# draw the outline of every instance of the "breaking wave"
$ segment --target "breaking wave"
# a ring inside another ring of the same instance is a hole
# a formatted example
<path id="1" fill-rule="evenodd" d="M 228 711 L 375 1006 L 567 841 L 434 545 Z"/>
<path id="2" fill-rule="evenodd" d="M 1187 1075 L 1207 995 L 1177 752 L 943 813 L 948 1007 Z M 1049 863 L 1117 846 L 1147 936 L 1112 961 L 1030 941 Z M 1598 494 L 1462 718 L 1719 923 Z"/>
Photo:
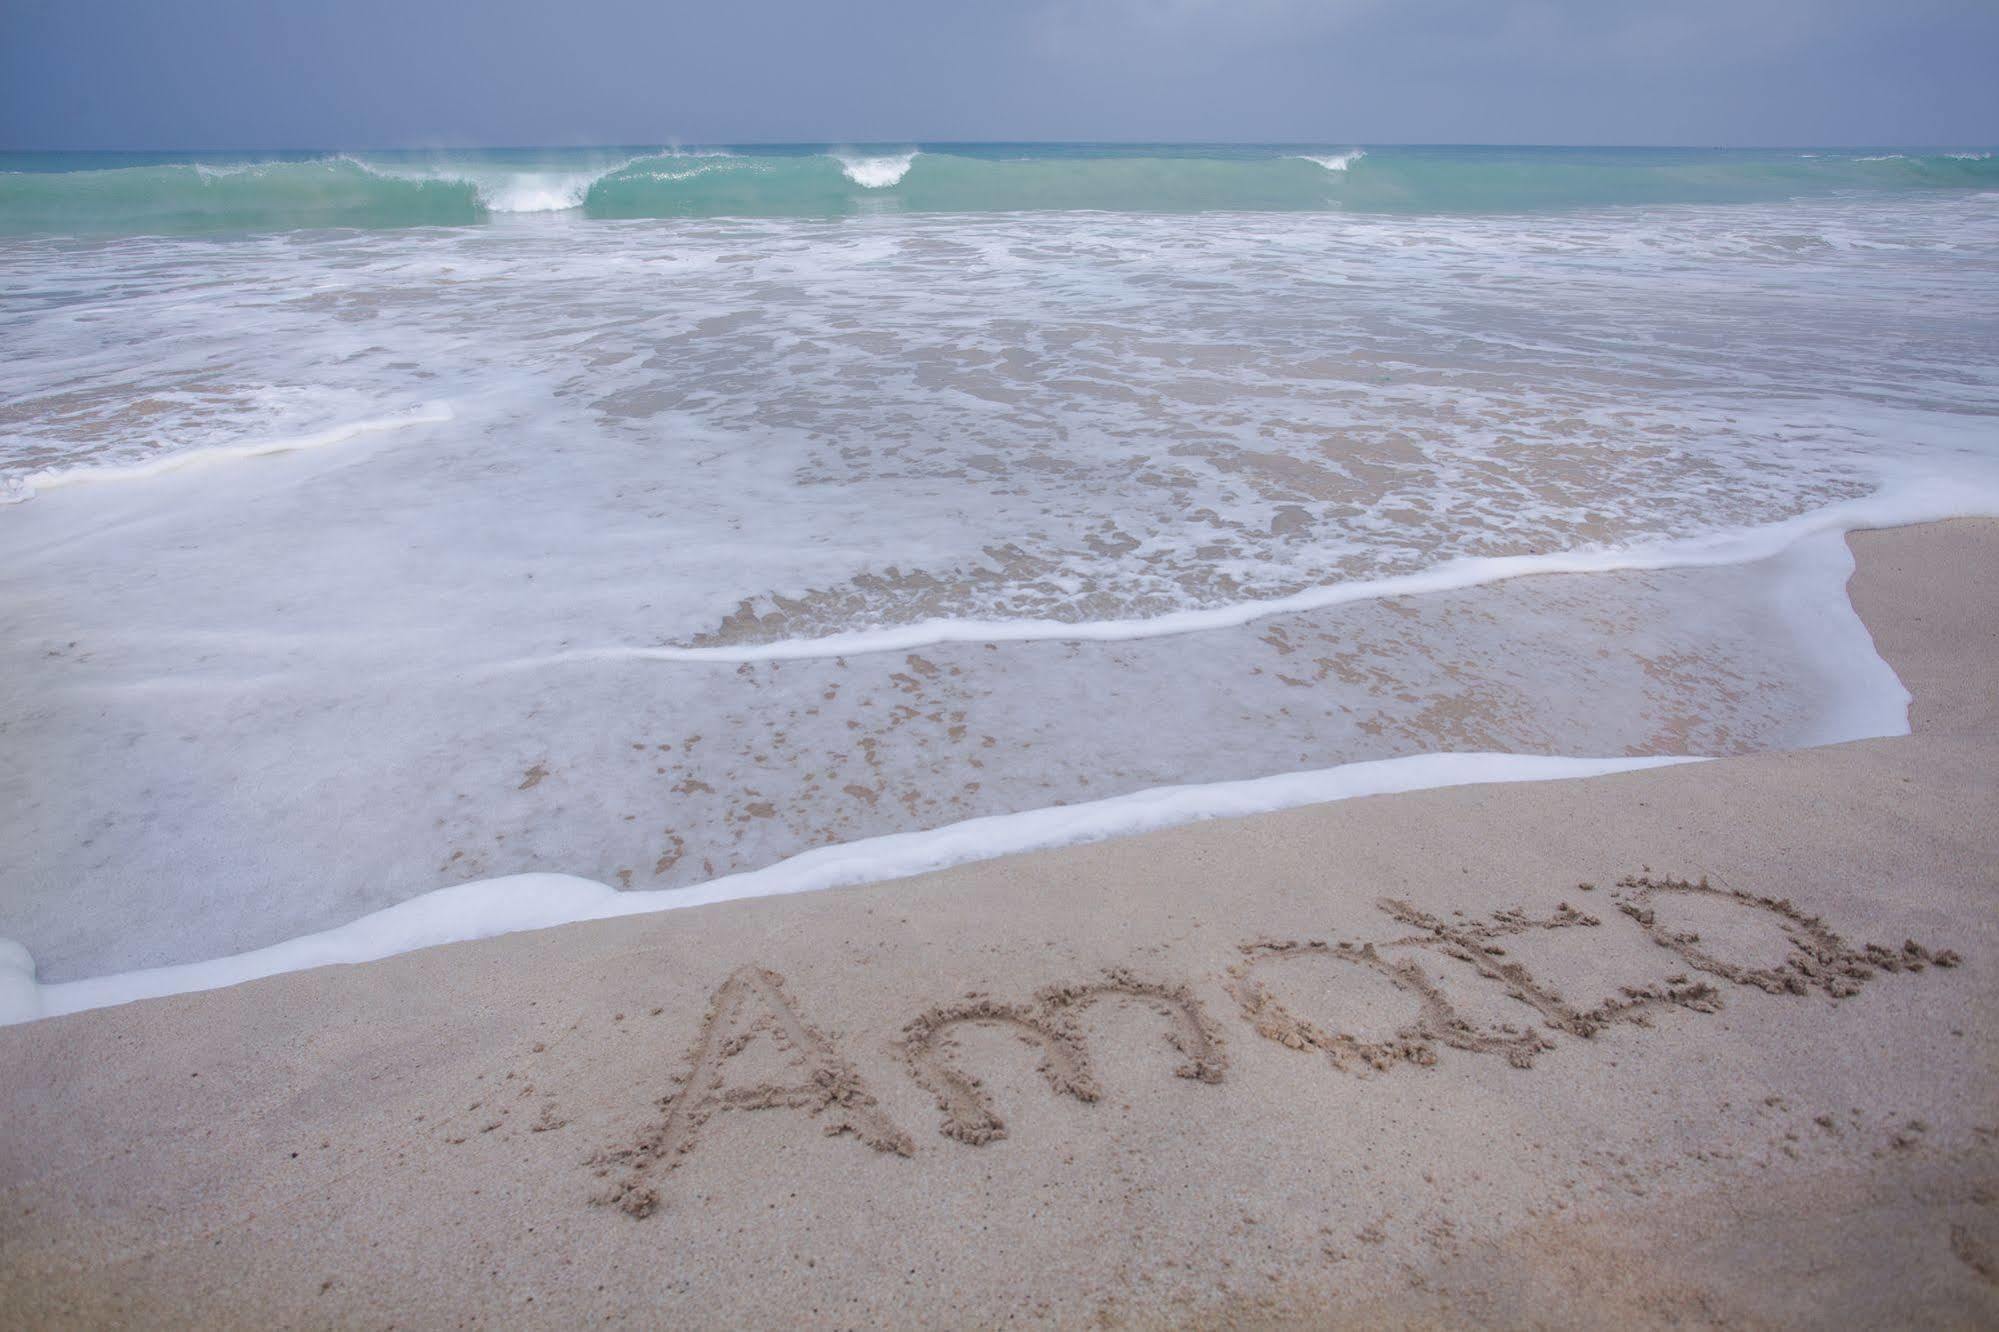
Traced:
<path id="1" fill-rule="evenodd" d="M 882 189 L 892 187 L 901 181 L 919 154 L 914 151 L 897 155 L 866 157 L 836 155 L 845 177 L 866 189 Z"/>
<path id="2" fill-rule="evenodd" d="M 317 227 L 472 225 L 501 215 L 572 212 L 591 217 L 828 217 L 885 210 L 964 213 L 1057 210 L 1148 212 L 1343 210 L 1365 212 L 1499 213 L 1649 204 L 1754 202 L 1861 192 L 1999 189 L 1999 166 L 1985 149 L 1929 153 L 1754 153 L 1737 151 L 1393 148 L 1322 150 L 1180 146 L 960 145 L 886 151 L 784 147 L 715 152 L 657 149 L 295 155 L 261 160 L 207 156 L 176 161 L 159 155 L 14 154 L 1 161 L 0 233 L 121 233 L 264 231 Z"/>
<path id="3" fill-rule="evenodd" d="M 1304 160 L 1312 162 L 1330 171 L 1345 172 L 1355 163 L 1366 156 L 1366 151 L 1357 149 L 1348 152 L 1328 155 L 1301 155 Z"/>

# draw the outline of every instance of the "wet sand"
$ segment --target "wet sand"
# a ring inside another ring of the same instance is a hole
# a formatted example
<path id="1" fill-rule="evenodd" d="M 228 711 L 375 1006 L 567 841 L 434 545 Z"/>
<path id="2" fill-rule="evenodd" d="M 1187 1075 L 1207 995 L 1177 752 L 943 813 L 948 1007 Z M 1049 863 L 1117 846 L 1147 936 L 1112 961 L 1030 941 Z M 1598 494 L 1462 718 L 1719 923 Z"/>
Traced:
<path id="1" fill-rule="evenodd" d="M 1591 779 L 1378 797 L 973 865 L 908 881 L 539 931 L 0 1030 L 8 1115 L 0 1141 L 0 1304 L 8 1324 L 993 1324 L 1861 1324 L 1991 1325 L 1999 1308 L 1999 523 L 1963 522 L 1858 536 L 1854 603 L 1914 696 L 1914 736 Z"/>

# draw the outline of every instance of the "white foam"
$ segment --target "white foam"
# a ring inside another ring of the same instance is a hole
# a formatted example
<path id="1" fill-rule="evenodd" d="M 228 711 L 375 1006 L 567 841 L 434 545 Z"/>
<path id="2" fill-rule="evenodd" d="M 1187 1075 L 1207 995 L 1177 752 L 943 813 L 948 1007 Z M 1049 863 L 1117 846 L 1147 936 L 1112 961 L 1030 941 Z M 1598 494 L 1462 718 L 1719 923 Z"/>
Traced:
<path id="1" fill-rule="evenodd" d="M 1124 641 L 1236 627 L 1272 616 L 1319 610 L 1360 601 L 1465 589 L 1533 575 L 1606 573 L 1736 565 L 1767 559 L 1811 536 L 1969 516 L 1999 515 L 1999 483 L 1964 476 L 1904 480 L 1864 498 L 1835 504 L 1769 525 L 1658 543 L 1579 549 L 1538 555 L 1458 558 L 1416 573 L 1309 588 L 1290 595 L 1179 611 L 1148 618 L 1081 621 L 932 619 L 909 624 L 860 629 L 814 638 L 700 647 L 610 646 L 570 651 L 506 664 L 511 668 L 537 667 L 560 662 L 621 659 L 729 663 L 797 660 L 909 650 L 940 644 L 1039 641 Z"/>
<path id="2" fill-rule="evenodd" d="M 1809 687 L 1816 704 L 1809 724 L 1793 733 L 1791 744 L 1802 747 L 1836 744 L 1861 739 L 1908 734 L 1911 696 L 1890 664 L 1879 653 L 1870 632 L 1845 591 L 1857 565 L 1843 528 L 1831 528 L 1806 535 L 1763 566 L 1769 579 L 1767 600 L 1790 640 L 1805 649 L 1798 670 L 1816 677 Z"/>
<path id="3" fill-rule="evenodd" d="M 1314 163 L 1329 171 L 1343 173 L 1349 170 L 1352 165 L 1366 156 L 1365 150 L 1356 149 L 1344 153 L 1332 155 L 1302 155 L 1303 159 Z"/>
<path id="4" fill-rule="evenodd" d="M 593 185 L 640 162 L 659 157 L 676 157 L 682 154 L 662 153 L 625 157 L 580 171 L 525 168 L 484 161 L 445 161 L 432 164 L 388 163 L 347 156 L 342 159 L 372 174 L 390 179 L 456 182 L 471 186 L 480 205 L 493 213 L 525 214 L 568 211 L 582 208 Z"/>
<path id="5" fill-rule="evenodd" d="M 912 151 L 903 154 L 865 157 L 859 156 L 835 155 L 846 177 L 866 189 L 880 189 L 892 187 L 900 182 L 919 153 Z"/>
<path id="6" fill-rule="evenodd" d="M 492 212 L 525 213 L 563 211 L 581 207 L 592 185 L 607 172 L 588 173 L 526 173 L 512 174 L 496 180 L 474 181 L 480 202 Z"/>
<path id="7" fill-rule="evenodd" d="M 1682 757 L 1590 758 L 1482 753 L 1441 753 L 1356 763 L 1248 780 L 1154 788 L 1098 801 L 967 820 L 937 829 L 879 837 L 808 851 L 767 868 L 723 877 L 687 889 L 625 892 L 591 880 L 560 874 L 522 874 L 460 884 L 431 891 L 337 927 L 234 956 L 45 985 L 35 983 L 33 960 L 21 945 L 0 939 L 0 1024 L 224 986 L 318 966 L 361 963 L 423 948 L 562 924 L 903 878 L 968 862 L 1140 833 L 1211 818 L 1244 816 L 1351 798 L 1473 784 L 1573 779 L 1703 760 Z"/>
<path id="8" fill-rule="evenodd" d="M 22 477 L 0 478 L 0 504 L 21 502 L 33 497 L 37 490 L 76 483 L 141 479 L 184 468 L 235 459 L 320 448 L 368 434 L 451 421 L 454 414 L 447 403 L 430 403 L 396 414 L 350 422 L 305 435 L 269 438 L 236 444 L 214 445 L 161 455 L 132 464 L 92 465 L 40 471 Z"/>
<path id="9" fill-rule="evenodd" d="M 719 171 L 747 168 L 753 170 L 763 170 L 756 164 L 732 160 L 728 161 L 705 162 L 682 170 L 665 170 L 634 173 L 634 177 L 655 181 L 672 182 L 690 179 Z"/>
<path id="10" fill-rule="evenodd" d="M 668 181 L 683 180 L 712 171 L 742 165 L 736 155 L 720 150 L 671 150 L 633 156 L 582 172 L 509 170 L 482 166 L 456 169 L 456 174 L 473 185 L 481 204 L 494 213 L 530 213 L 567 211 L 583 207 L 594 185 L 646 162 L 696 161 L 701 164 L 685 170 L 666 170 L 647 173 L 645 178 Z"/>
<path id="11" fill-rule="evenodd" d="M 903 217 L 886 226 L 772 221 L 517 225 L 0 247 L 9 332 L 0 395 L 25 406 L 0 433 L 0 452 L 19 473 L 138 461 L 157 450 L 286 438 L 439 398 L 457 415 L 393 448 L 359 440 L 318 462 L 233 463 L 0 512 L 1 683 L 16 773 L 84 773 L 48 799 L 0 797 L 10 933 L 61 980 L 232 952 L 354 917 L 448 882 L 550 867 L 661 890 L 771 864 L 810 847 L 1165 783 L 1234 779 L 1444 747 L 1609 755 L 1649 741 L 1666 706 L 1711 724 L 1681 749 L 1787 748 L 1819 721 L 1822 678 L 1763 592 L 1771 571 L 1514 584 L 1489 598 L 1531 618 L 1503 625 L 1421 614 L 1405 642 L 1365 605 L 1328 615 L 1359 671 L 1294 692 L 1256 629 L 1157 637 L 1256 618 L 1296 607 L 1578 567 L 1535 555 L 1602 540 L 1594 568 L 1667 567 L 1630 549 L 1718 527 L 1742 529 L 1891 483 L 1874 521 L 1889 522 L 1900 468 L 1962 474 L 1920 518 L 1983 503 L 1970 466 L 1996 450 L 1993 386 L 1962 368 L 1990 307 L 1999 210 L 1956 196 L 1502 217 L 1264 215 Z M 631 649 L 705 642 L 723 624 L 820 652 L 938 638 L 881 629 L 934 615 L 973 643 L 934 655 L 987 768 L 961 797 L 930 776 L 951 738 L 926 718 L 889 730 L 896 656 L 767 667 L 657 666 Z M 1534 674 L 1496 731 L 1444 736 L 1395 698 L 1470 687 L 1442 672 L 1464 662 L 1485 682 L 1549 662 L 1578 623 L 1605 663 Z M 1921 299 L 1925 334 L 1886 360 L 1853 309 L 1894 310 Z M 634 660 L 479 679 L 484 668 L 601 647 Z M 824 775 L 836 751 L 863 785 L 936 797 L 935 807 L 852 798 Z M 1729 670 L 1649 685 L 1630 661 L 1669 651 Z M 843 727 L 879 729 L 879 783 Z M 1792 243 L 1821 232 L 1894 253 Z M 688 855 L 656 871 L 669 821 Z M 1295 500 L 1312 521 L 1280 532 L 1272 517 Z M 748 799 L 772 801 L 780 818 L 734 818 Z M 521 793 L 522 771 L 545 760 L 552 777 Z M 986 655 L 992 637 L 1050 639 Z"/>
<path id="12" fill-rule="evenodd" d="M 10 939 L 0 939 L 0 1026 L 31 1020 L 43 1016 L 41 989 L 36 980 L 34 958 L 24 946 Z"/>
<path id="13" fill-rule="evenodd" d="M 197 162 L 190 165 L 197 176 L 203 180 L 221 179 L 250 174 L 262 174 L 268 164 L 259 162 L 251 162 L 227 164 Z"/>

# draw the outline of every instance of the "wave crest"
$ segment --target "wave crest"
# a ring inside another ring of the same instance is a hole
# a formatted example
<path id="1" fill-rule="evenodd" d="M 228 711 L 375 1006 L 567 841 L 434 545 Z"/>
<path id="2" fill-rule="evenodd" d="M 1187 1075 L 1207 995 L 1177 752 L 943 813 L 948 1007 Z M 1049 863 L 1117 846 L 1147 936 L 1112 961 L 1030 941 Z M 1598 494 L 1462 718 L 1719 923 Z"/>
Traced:
<path id="1" fill-rule="evenodd" d="M 899 183 L 919 155 L 916 150 L 901 154 L 880 156 L 853 156 L 834 154 L 845 176 L 856 184 L 868 189 L 890 188 Z"/>
<path id="2" fill-rule="evenodd" d="M 1343 153 L 1330 155 L 1301 155 L 1303 160 L 1312 162 L 1329 171 L 1344 173 L 1356 162 L 1367 156 L 1365 150 L 1357 149 Z"/>
<path id="3" fill-rule="evenodd" d="M 1999 166 L 1985 150 L 1868 156 L 1673 152 L 1588 154 L 1554 150 L 1345 150 L 1312 154 L 1254 151 L 1076 152 L 1059 146 L 1042 152 L 792 150 L 723 154 L 675 149 L 512 150 L 436 155 L 363 154 L 252 162 L 163 162 L 63 170 L 0 172 L 0 233 L 119 233 L 267 231 L 314 227 L 468 226 L 501 214 L 581 213 L 595 218 L 839 216 L 890 203 L 904 211 L 969 213 L 1065 210 L 1148 212 L 1339 210 L 1362 212 L 1518 212 L 1615 206 L 1776 201 L 1853 192 L 1999 188 Z"/>
<path id="4" fill-rule="evenodd" d="M 471 187 L 478 205 L 491 213 L 530 213 L 568 211 L 583 208 L 591 189 L 600 181 L 652 156 L 627 157 L 580 169 L 554 170 L 444 161 L 420 165 L 389 164 L 344 154 L 342 159 L 375 176 L 385 179 L 421 182 L 443 182 Z"/>

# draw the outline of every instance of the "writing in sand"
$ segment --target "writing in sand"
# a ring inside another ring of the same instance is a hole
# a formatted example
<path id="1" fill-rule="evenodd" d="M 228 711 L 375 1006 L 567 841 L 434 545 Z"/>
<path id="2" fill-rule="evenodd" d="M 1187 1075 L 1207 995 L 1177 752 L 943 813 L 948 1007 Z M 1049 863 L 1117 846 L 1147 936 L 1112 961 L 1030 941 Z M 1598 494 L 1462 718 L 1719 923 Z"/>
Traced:
<path id="1" fill-rule="evenodd" d="M 1539 918 L 1518 909 L 1440 917 L 1393 898 L 1375 904 L 1404 933 L 1366 941 L 1327 938 L 1255 939 L 1237 945 L 1237 958 L 1214 979 L 1250 1032 L 1284 1049 L 1318 1057 L 1339 1073 L 1364 1076 L 1437 1063 L 1441 1049 L 1498 1058 L 1526 1070 L 1562 1036 L 1588 1040 L 1616 1023 L 1646 1028 L 1667 1011 L 1714 1013 L 1729 986 L 1840 1001 L 1884 974 L 1956 967 L 1958 954 L 1908 941 L 1897 947 L 1854 944 L 1790 902 L 1736 889 L 1647 874 L 1625 877 L 1608 894 L 1607 920 L 1564 901 Z M 674 1085 L 641 1130 L 586 1158 L 598 1184 L 591 1200 L 642 1219 L 665 1205 L 665 1180 L 699 1145 L 703 1128 L 720 1113 L 785 1109 L 824 1135 L 849 1135 L 878 1154 L 911 1156 L 917 1141 L 883 1109 L 864 1073 L 832 1037 L 808 1020 L 780 974 L 744 964 L 719 983 Z M 1008 1119 L 954 1037 L 963 1028 L 998 1029 L 1015 1035 L 1038 1056 L 1037 1072 L 1054 1094 L 1093 1104 L 1104 1095 L 1080 1018 L 1105 1000 L 1143 1005 L 1157 1013 L 1179 1077 L 1193 1084 L 1220 1084 L 1230 1067 L 1223 1031 L 1188 979 L 1158 978 L 1119 968 L 1016 1000 L 975 992 L 927 1008 L 906 1024 L 894 1046 L 904 1072 L 935 1097 L 941 1136 L 974 1149 L 1007 1136 Z M 1667 951 L 1671 966 L 1641 983 L 1621 984 L 1586 1006 L 1531 970 L 1519 955 L 1581 950 L 1600 957 L 1607 928 Z M 731 1078 L 731 1062 L 760 1039 L 772 1041 L 787 1072 L 781 1081 Z M 1402 1012 L 1384 1026 L 1376 1002 L 1361 1023 L 1337 1010 L 1342 989 L 1368 983 L 1394 997 Z M 1519 1009 L 1516 1021 L 1474 1019 L 1465 1012 L 1464 985 Z M 1318 968 L 1320 1002 L 1311 1007 L 1284 1000 L 1285 977 Z M 528 1131 L 546 1132 L 567 1126 L 556 1101 L 542 1100 Z M 512 1110 L 503 1108 L 486 1124 L 445 1137 L 452 1145 L 501 1127 Z M 1682 928 L 1692 907 L 1709 933 Z M 531 1069 L 520 1077 L 521 1096 L 534 1094 Z"/>

